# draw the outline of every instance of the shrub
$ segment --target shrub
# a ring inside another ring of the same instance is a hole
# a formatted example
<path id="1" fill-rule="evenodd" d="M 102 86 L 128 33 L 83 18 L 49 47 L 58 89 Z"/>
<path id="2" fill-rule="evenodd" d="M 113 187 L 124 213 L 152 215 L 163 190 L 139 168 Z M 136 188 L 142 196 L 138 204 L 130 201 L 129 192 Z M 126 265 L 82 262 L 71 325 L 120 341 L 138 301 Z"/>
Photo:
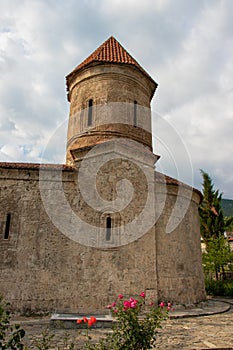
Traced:
<path id="1" fill-rule="evenodd" d="M 162 302 L 158 308 L 152 301 L 149 305 L 149 311 L 145 313 L 145 293 L 143 292 L 135 298 L 124 299 L 123 295 L 120 294 L 115 302 L 108 306 L 108 308 L 115 319 L 113 326 L 113 331 L 97 344 L 91 344 L 91 338 L 89 334 L 89 330 L 97 321 L 93 315 L 88 319 L 87 317 L 77 320 L 77 324 L 83 323 L 86 327 L 86 341 L 84 345 L 81 349 L 86 350 L 145 350 L 150 349 L 155 345 L 157 329 L 161 327 L 161 322 L 166 319 L 169 310 L 172 309 L 170 303 L 166 304 Z M 10 325 L 10 319 L 9 304 L 0 296 L 0 349 L 3 350 L 9 349 L 14 350 L 27 350 L 32 349 L 43 350 L 47 350 L 51 348 L 51 342 L 54 336 L 47 329 L 40 335 L 34 337 L 30 347 L 25 348 L 22 342 L 25 332 L 19 325 Z M 69 336 L 67 333 L 64 339 L 65 349 L 71 350 L 80 349 L 80 345 L 69 341 Z"/>
<path id="2" fill-rule="evenodd" d="M 210 278 L 206 278 L 205 280 L 205 284 L 206 292 L 208 295 L 219 296 L 224 296 L 233 297 L 233 281 L 229 280 L 230 281 L 224 280 L 215 280 Z"/>
<path id="3" fill-rule="evenodd" d="M 25 334 L 24 330 L 20 328 L 20 325 L 10 325 L 10 313 L 8 309 L 9 309 L 9 303 L 5 302 L 2 296 L 0 296 L 0 349 L 3 350 L 10 349 L 15 350 L 20 349 L 20 350 L 24 348 L 22 341 L 23 338 Z"/>
<path id="4" fill-rule="evenodd" d="M 142 312 L 144 309 L 145 303 L 144 299 L 146 294 L 143 291 L 136 299 L 134 298 L 124 299 L 121 294 L 117 297 L 119 298 L 107 307 L 111 310 L 112 315 L 116 320 L 113 325 L 113 332 L 107 335 L 106 339 L 102 340 L 98 345 L 92 345 L 88 344 L 84 349 L 95 350 L 110 350 L 108 349 L 117 350 L 142 350 L 151 349 L 155 344 L 157 331 L 155 330 L 161 327 L 161 322 L 166 319 L 169 309 L 171 309 L 171 304 L 166 305 L 162 302 L 158 308 L 151 302 L 149 311 L 143 315 Z"/>

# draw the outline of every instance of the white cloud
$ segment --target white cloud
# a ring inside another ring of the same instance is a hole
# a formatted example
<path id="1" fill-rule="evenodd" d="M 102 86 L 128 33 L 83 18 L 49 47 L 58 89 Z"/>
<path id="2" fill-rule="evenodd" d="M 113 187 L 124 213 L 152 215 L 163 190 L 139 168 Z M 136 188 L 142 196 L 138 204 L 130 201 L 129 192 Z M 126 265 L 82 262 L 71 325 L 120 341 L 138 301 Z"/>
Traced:
<path id="1" fill-rule="evenodd" d="M 175 0 L 146 0 L 134 1 L 128 0 L 98 1 L 94 0 L 81 2 L 73 0 L 61 1 L 43 0 L 1 1 L 0 9 L 0 159 L 5 160 L 7 153 L 11 161 L 40 161 L 44 147 L 49 141 L 54 132 L 68 116 L 68 104 L 66 100 L 65 81 L 64 77 L 99 45 L 111 35 L 115 36 L 125 47 L 160 84 L 153 103 L 153 108 L 175 125 L 192 157 L 196 185 L 201 182 L 199 168 L 207 170 L 215 176 L 217 186 L 230 196 L 232 179 L 231 152 L 233 148 L 232 134 L 233 48 L 233 2 L 228 0 L 201 0 L 197 1 Z M 53 162 L 65 158 L 66 122 L 49 146 L 46 160 Z M 167 162 L 165 154 L 160 161 L 163 168 L 173 172 L 172 176 L 178 175 Z M 158 133 L 155 123 L 154 132 Z"/>

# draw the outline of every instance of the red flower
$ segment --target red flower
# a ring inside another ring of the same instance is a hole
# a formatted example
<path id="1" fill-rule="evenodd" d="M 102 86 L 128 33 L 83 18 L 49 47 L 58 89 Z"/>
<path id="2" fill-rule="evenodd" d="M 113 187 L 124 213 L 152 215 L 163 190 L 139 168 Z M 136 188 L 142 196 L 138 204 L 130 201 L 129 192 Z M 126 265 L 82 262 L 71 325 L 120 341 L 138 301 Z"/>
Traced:
<path id="1" fill-rule="evenodd" d="M 78 324 L 81 324 L 83 322 L 88 324 L 88 326 L 92 326 L 93 324 L 97 322 L 97 321 L 96 317 L 92 316 L 91 316 L 89 320 L 87 317 L 83 317 L 83 319 L 79 319 L 75 322 Z"/>
<path id="2" fill-rule="evenodd" d="M 91 315 L 90 320 L 93 322 L 91 323 L 96 323 L 97 321 L 96 317 L 92 316 Z"/>
<path id="3" fill-rule="evenodd" d="M 142 298 L 145 298 L 145 292 L 141 292 L 140 295 Z"/>
<path id="4" fill-rule="evenodd" d="M 88 321 L 88 325 L 90 328 L 93 324 L 92 320 L 90 318 Z"/>
<path id="5" fill-rule="evenodd" d="M 121 294 L 119 294 L 118 297 L 118 299 L 123 299 L 123 295 Z"/>

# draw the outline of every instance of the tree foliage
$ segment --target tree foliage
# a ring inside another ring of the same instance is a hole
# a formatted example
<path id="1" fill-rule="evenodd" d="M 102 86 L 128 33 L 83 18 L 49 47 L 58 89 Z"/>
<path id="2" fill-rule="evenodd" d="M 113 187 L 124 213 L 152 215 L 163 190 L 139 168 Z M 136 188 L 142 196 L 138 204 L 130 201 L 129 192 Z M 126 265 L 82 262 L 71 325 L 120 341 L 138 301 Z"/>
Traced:
<path id="1" fill-rule="evenodd" d="M 221 199 L 222 195 L 218 190 L 214 190 L 214 186 L 212 180 L 208 174 L 202 170 L 201 171 L 203 179 L 203 200 L 199 208 L 200 222 L 201 236 L 208 247 L 208 241 L 212 238 L 217 238 L 224 235 L 225 229 L 225 225 L 223 212 L 221 208 Z"/>
<path id="2" fill-rule="evenodd" d="M 233 253 L 230 249 L 227 239 L 226 240 L 224 236 L 221 236 L 217 238 L 210 238 L 208 242 L 208 249 L 207 251 L 203 253 L 203 265 L 206 275 L 214 274 L 216 280 L 219 280 L 220 278 L 225 279 L 225 273 L 226 269 L 231 270 L 233 266 L 232 267 L 233 259 Z"/>
<path id="3" fill-rule="evenodd" d="M 224 222 L 225 230 L 227 231 L 231 231 L 232 233 L 233 229 L 233 216 L 229 217 L 230 216 L 225 216 L 224 218 Z"/>
<path id="4" fill-rule="evenodd" d="M 206 247 L 205 251 L 203 254 L 203 266 L 206 274 L 214 274 L 217 281 L 220 277 L 224 280 L 225 276 L 225 271 L 232 268 L 233 260 L 233 254 L 230 249 L 228 241 L 224 236 L 224 232 L 232 225 L 233 217 L 225 218 L 221 206 L 221 199 L 222 195 L 219 190 L 215 190 L 212 180 L 208 174 L 201 169 L 203 180 L 203 201 L 199 207 L 201 235 Z"/>
<path id="5" fill-rule="evenodd" d="M 25 330 L 21 329 L 20 325 L 11 325 L 10 322 L 10 317 L 11 319 L 10 313 L 8 310 L 9 304 L 5 302 L 5 301 L 1 295 L 0 298 L 0 349 L 5 350 L 9 349 L 14 350 L 22 350 L 24 347 L 22 341 L 23 338 L 25 334 Z"/>

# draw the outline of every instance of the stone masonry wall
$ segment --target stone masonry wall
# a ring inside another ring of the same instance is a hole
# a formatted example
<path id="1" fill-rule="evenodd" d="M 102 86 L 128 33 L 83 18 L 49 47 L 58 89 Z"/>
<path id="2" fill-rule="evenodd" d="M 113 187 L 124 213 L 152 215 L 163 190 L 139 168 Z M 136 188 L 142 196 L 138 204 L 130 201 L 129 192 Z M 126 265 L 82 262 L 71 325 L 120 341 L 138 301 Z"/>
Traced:
<path id="1" fill-rule="evenodd" d="M 167 196 L 165 206 L 162 214 L 156 224 L 156 248 L 157 262 L 158 284 L 158 296 L 160 300 L 165 300 L 180 304 L 187 304 L 196 303 L 205 299 L 205 290 L 202 266 L 202 259 L 200 241 L 200 234 L 198 208 L 200 198 L 199 194 L 195 192 L 190 188 L 183 188 L 180 186 L 169 185 L 167 191 Z M 167 225 L 172 218 L 174 223 L 178 224 L 172 232 L 165 232 L 169 228 Z M 157 194 L 160 195 L 164 192 L 164 185 L 157 186 Z M 174 210 L 176 204 L 178 207 L 175 213 Z"/>
<path id="2" fill-rule="evenodd" d="M 93 64 L 77 74 L 69 86 L 70 106 L 70 113 L 67 140 L 67 164 L 72 164 L 72 159 L 70 153 L 71 150 L 99 143 L 113 137 L 128 137 L 142 143 L 152 150 L 150 103 L 152 93 L 154 86 L 149 78 L 133 67 L 129 65 L 119 65 L 107 63 L 103 64 Z M 92 120 L 91 125 L 88 125 L 88 103 L 91 98 L 93 100 L 92 115 Z M 137 120 L 136 125 L 134 125 L 134 101 L 137 101 Z"/>
<path id="3" fill-rule="evenodd" d="M 22 311 L 53 311 L 57 310 L 71 312 L 104 311 L 107 304 L 113 300 L 118 293 L 135 294 L 146 288 L 156 290 L 155 251 L 155 236 L 153 228 L 140 239 L 131 244 L 112 249 L 98 249 L 84 246 L 70 239 L 61 233 L 58 228 L 54 226 L 44 209 L 39 190 L 39 170 L 7 169 L 1 169 L 1 192 L 0 203 L 1 207 L 0 218 L 1 225 L 0 232 L 0 291 L 11 303 L 14 309 L 18 309 Z M 75 185 L 75 173 L 71 171 L 63 171 L 63 187 L 69 201 L 73 206 L 77 205 L 81 211 L 86 211 Z M 50 180 L 47 184 L 47 195 L 51 196 L 53 192 L 58 191 L 58 185 L 56 181 L 56 170 L 47 171 Z M 4 232 L 7 213 L 11 214 L 10 234 L 8 240 L 4 239 Z M 50 204 L 59 207 L 59 202 Z"/>
<path id="4" fill-rule="evenodd" d="M 168 300 L 179 303 L 193 303 L 204 299 L 205 295 L 202 275 L 199 226 L 197 208 L 199 200 L 199 195 L 193 192 L 191 197 L 187 194 L 190 190 L 184 196 L 184 201 L 188 201 L 188 209 L 182 221 L 172 233 L 166 233 L 166 226 L 172 210 L 176 202 L 178 187 L 159 183 L 156 187 L 156 195 L 159 203 L 160 194 L 166 192 L 166 202 L 165 207 L 157 223 L 145 234 L 132 243 L 123 246 L 107 249 L 98 249 L 84 246 L 64 235 L 53 223 L 44 208 L 39 189 L 39 169 L 1 169 L 0 224 L 0 291 L 11 303 L 14 309 L 37 312 L 42 311 L 85 312 L 103 312 L 107 304 L 113 300 L 119 292 L 127 295 L 136 294 L 143 290 L 152 291 L 155 299 Z M 93 213 L 89 212 L 77 188 L 75 171 L 65 170 L 62 175 L 64 192 L 70 204 L 76 211 L 85 213 L 86 220 L 93 220 Z M 59 189 L 57 181 L 57 170 L 47 170 L 48 182 L 44 184 L 46 188 L 46 195 L 50 198 Z M 8 239 L 4 239 L 6 216 L 11 213 L 10 234 Z M 132 215 L 132 211 L 128 208 L 124 221 Z M 51 202 L 51 206 L 58 210 L 60 204 Z M 140 206 L 140 197 L 135 197 L 136 201 Z"/>

